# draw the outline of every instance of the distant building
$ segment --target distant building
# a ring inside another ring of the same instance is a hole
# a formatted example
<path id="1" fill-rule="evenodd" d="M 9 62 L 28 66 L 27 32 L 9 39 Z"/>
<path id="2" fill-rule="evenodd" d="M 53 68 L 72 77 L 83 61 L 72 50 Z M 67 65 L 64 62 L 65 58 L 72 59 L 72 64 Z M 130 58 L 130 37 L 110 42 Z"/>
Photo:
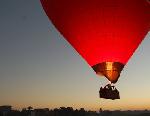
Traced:
<path id="1" fill-rule="evenodd" d="M 36 115 L 34 116 L 48 116 L 49 114 L 49 109 L 48 108 L 45 108 L 41 109 L 34 109 L 33 113 L 34 112 L 32 115 L 32 116 Z"/>
<path id="2" fill-rule="evenodd" d="M 0 106 L 0 115 L 5 116 L 7 116 L 8 113 L 11 112 L 12 108 L 12 106 L 6 105 L 4 106 Z"/>

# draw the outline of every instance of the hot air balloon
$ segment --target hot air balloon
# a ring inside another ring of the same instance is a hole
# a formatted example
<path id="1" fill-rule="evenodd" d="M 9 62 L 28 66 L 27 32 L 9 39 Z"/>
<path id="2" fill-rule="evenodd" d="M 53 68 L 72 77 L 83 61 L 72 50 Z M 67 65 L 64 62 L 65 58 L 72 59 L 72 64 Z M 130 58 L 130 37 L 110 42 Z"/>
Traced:
<path id="1" fill-rule="evenodd" d="M 116 83 L 119 77 L 121 72 L 128 61 L 135 51 L 150 29 L 150 0 L 41 0 L 42 5 L 47 15 L 51 21 L 58 30 L 64 37 L 75 49 L 85 60 L 93 69 L 96 73 L 96 74 L 105 76 L 111 83 Z"/>

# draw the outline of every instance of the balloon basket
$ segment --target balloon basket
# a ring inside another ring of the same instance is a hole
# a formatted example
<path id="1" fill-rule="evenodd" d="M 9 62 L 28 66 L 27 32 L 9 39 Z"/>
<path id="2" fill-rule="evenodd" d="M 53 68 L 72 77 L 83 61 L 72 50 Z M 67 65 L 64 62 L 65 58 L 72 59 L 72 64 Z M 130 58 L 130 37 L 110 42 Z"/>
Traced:
<path id="1" fill-rule="evenodd" d="M 109 99 L 115 100 L 116 99 L 120 99 L 119 91 L 115 88 L 117 87 L 110 85 L 112 84 L 108 84 L 104 87 L 101 87 L 99 92 L 99 96 L 100 98 Z"/>

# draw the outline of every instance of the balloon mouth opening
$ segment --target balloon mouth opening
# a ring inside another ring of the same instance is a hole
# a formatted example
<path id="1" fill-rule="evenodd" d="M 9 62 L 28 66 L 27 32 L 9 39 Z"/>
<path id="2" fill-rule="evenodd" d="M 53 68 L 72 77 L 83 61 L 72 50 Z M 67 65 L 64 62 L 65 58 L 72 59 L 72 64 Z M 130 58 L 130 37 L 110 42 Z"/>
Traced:
<path id="1" fill-rule="evenodd" d="M 120 76 L 120 74 L 124 67 L 124 64 L 123 64 L 119 62 L 104 62 L 97 64 L 93 66 L 92 65 L 93 70 L 97 73 L 96 74 L 103 76 L 104 76 L 112 83 L 116 83 L 118 80 Z"/>

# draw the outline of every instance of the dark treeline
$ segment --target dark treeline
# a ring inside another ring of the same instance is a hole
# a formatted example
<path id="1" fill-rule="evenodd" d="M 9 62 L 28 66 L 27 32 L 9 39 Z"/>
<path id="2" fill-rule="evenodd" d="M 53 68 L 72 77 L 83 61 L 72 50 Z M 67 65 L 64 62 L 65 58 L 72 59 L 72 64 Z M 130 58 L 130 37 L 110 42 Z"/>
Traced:
<path id="1" fill-rule="evenodd" d="M 11 106 L 6 105 L 4 106 L 0 106 L 0 116 L 150 116 L 150 112 L 149 110 L 135 111 L 122 111 L 118 110 L 114 111 L 104 110 L 104 111 L 100 108 L 99 112 L 93 111 L 85 111 L 84 108 L 80 108 L 79 110 L 75 109 L 75 110 L 71 107 L 66 107 L 68 108 L 62 107 L 58 108 L 58 109 L 56 108 L 52 110 L 48 109 L 49 108 L 34 109 L 30 106 L 26 108 L 23 108 L 21 111 L 17 110 L 13 110 Z"/>

